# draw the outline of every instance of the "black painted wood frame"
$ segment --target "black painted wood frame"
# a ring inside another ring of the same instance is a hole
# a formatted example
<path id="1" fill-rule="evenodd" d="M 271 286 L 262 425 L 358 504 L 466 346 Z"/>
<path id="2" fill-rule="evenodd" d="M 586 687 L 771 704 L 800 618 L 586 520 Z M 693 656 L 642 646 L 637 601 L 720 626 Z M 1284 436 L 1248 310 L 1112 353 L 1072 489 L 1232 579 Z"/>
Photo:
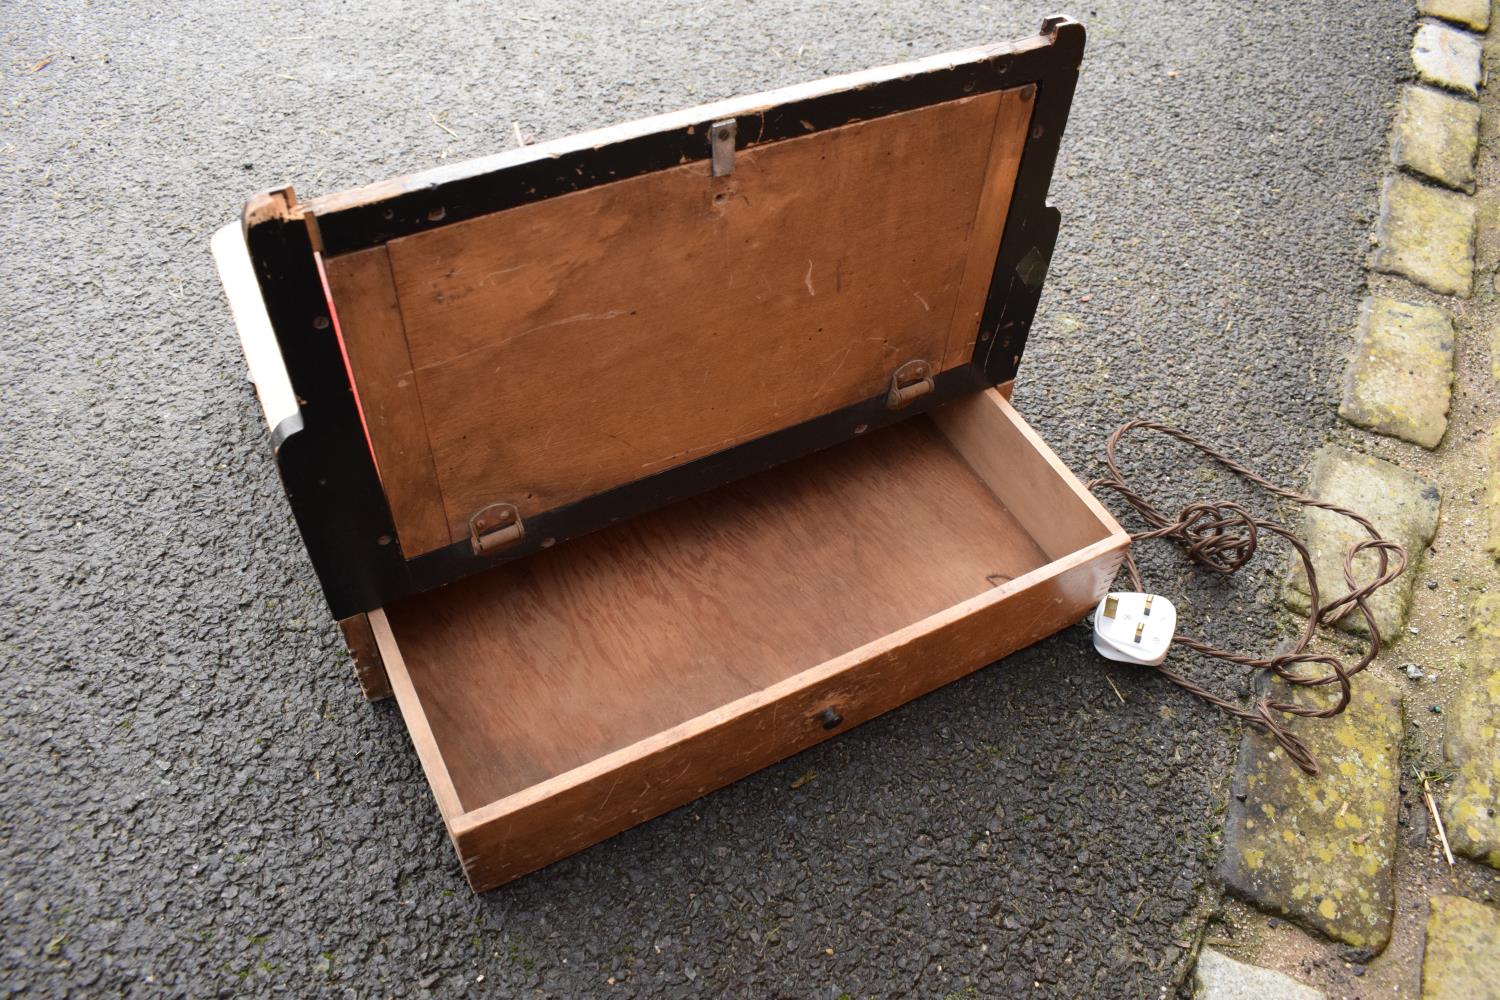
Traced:
<path id="1" fill-rule="evenodd" d="M 665 117 L 614 130 L 621 138 L 601 145 L 580 141 L 557 152 L 487 168 L 485 159 L 298 206 L 290 187 L 255 197 L 243 216 L 246 242 L 300 411 L 272 430 L 278 465 L 291 506 L 334 618 L 343 619 L 536 551 L 548 540 L 564 541 L 851 438 L 863 427 L 873 430 L 1014 377 L 1037 307 L 1061 218 L 1045 200 L 1083 55 L 1085 30 L 1068 17 L 1046 19 L 1037 37 L 885 71 L 832 79 L 782 102 L 770 100 L 737 116 L 737 147 L 743 149 L 987 91 L 1030 85 L 1038 92 L 972 360 L 939 376 L 934 391 L 897 412 L 886 408 L 885 394 L 528 519 L 524 540 L 493 555 L 476 555 L 467 539 L 411 560 L 405 559 L 369 448 L 330 311 L 320 260 L 510 207 L 710 157 L 708 132 L 715 106 Z"/>

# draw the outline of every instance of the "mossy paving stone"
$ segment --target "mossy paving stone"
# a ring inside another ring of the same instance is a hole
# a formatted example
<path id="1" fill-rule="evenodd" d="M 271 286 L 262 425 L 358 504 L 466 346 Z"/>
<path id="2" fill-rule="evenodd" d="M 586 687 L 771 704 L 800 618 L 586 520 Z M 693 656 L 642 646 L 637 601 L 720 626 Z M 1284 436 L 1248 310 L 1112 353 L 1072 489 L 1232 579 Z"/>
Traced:
<path id="1" fill-rule="evenodd" d="M 1490 0 L 1418 0 L 1418 12 L 1424 15 L 1439 18 L 1480 31 L 1487 30 L 1490 19 Z"/>
<path id="2" fill-rule="evenodd" d="M 1388 462 L 1331 445 L 1320 450 L 1313 459 L 1309 489 L 1310 494 L 1366 516 L 1383 536 L 1403 544 L 1410 561 L 1406 573 L 1368 598 L 1368 603 L 1383 637 L 1394 640 L 1405 623 L 1419 559 L 1437 529 L 1441 498 L 1439 491 L 1424 480 Z M 1343 557 L 1354 542 L 1369 537 L 1360 526 L 1343 515 L 1319 509 L 1308 509 L 1305 515 L 1305 534 L 1320 587 L 1320 600 L 1324 602 L 1348 591 L 1343 574 Z M 1307 581 L 1299 558 L 1294 553 L 1284 595 L 1287 605 L 1305 614 L 1308 604 Z M 1362 583 L 1374 577 L 1378 568 L 1378 553 L 1366 552 L 1355 562 L 1356 580 Z M 1339 620 L 1338 628 L 1360 635 L 1367 633 L 1365 618 L 1356 611 Z"/>
<path id="3" fill-rule="evenodd" d="M 1476 210 L 1470 198 L 1458 193 L 1429 186 L 1406 175 L 1388 177 L 1383 188 L 1377 230 L 1377 245 L 1370 262 L 1374 270 L 1404 276 L 1438 293 L 1469 297 L 1472 289 Z"/>
<path id="4" fill-rule="evenodd" d="M 1486 548 L 1490 555 L 1500 560 L 1500 423 L 1491 430 L 1489 440 L 1487 484 L 1485 504 L 1488 526 Z M 1495 364 L 1500 365 L 1500 337 L 1497 337 L 1494 354 Z"/>
<path id="5" fill-rule="evenodd" d="M 1444 809 L 1448 837 L 1455 852 L 1500 869 L 1500 780 L 1500 694 L 1500 595 L 1484 595 L 1474 600 L 1470 610 L 1470 654 L 1466 660 L 1463 684 L 1446 733 L 1445 752 L 1458 770 L 1450 782 Z"/>
<path id="6" fill-rule="evenodd" d="M 1438 307 L 1406 303 L 1383 297 L 1375 297 L 1363 303 L 1356 352 L 1347 373 L 1345 391 L 1338 413 L 1348 422 L 1430 448 L 1437 447 L 1446 431 L 1452 384 L 1455 334 L 1449 315 Z"/>
<path id="7" fill-rule="evenodd" d="M 1394 898 L 1391 870 L 1396 838 L 1402 710 L 1400 692 L 1378 676 L 1366 673 L 1354 678 L 1352 701 L 1346 711 L 1332 719 L 1295 719 L 1290 725 L 1314 753 L 1322 771 L 1316 778 L 1303 774 L 1268 736 L 1257 729 L 1246 729 L 1227 814 L 1225 849 L 1218 874 L 1231 890 L 1260 908 L 1280 914 L 1354 947 L 1383 951 L 1390 937 Z M 1333 691 L 1298 688 L 1295 696 L 1301 703 L 1322 703 Z"/>
<path id="8" fill-rule="evenodd" d="M 1462 897 L 1440 895 L 1432 897 L 1423 959 L 1421 1000 L 1500 1000 L 1500 910 Z"/>
<path id="9" fill-rule="evenodd" d="M 1413 171 L 1450 187 L 1472 193 L 1475 180 L 1475 163 L 1479 136 L 1480 114 L 1478 103 L 1425 87 L 1409 86 L 1404 89 L 1395 124 L 1392 146 L 1392 158 L 1395 165 Z"/>

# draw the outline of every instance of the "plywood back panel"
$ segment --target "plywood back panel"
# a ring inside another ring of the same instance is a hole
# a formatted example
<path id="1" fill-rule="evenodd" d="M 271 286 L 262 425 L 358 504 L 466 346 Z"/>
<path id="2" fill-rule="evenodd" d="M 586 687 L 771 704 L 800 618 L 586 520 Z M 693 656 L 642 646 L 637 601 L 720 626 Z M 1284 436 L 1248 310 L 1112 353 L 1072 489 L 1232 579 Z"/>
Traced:
<path id="1" fill-rule="evenodd" d="M 516 503 L 523 519 L 790 426 L 881 393 L 898 365 L 921 357 L 940 369 L 964 363 L 975 334 L 1030 117 L 1035 92 L 1018 89 L 979 95 L 739 151 L 732 175 L 711 178 L 706 160 L 569 194 L 391 241 L 387 247 L 406 353 L 399 364 L 363 366 L 350 355 L 361 400 L 397 396 L 396 387 L 365 384 L 400 378 L 415 388 L 428 448 L 383 448 L 379 421 L 369 427 L 386 482 L 435 481 L 449 541 L 464 539 L 471 514 L 492 502 Z M 425 520 L 393 510 L 407 557 L 435 547 L 430 515 Z M 430 464 L 416 474 L 387 469 L 386 453 L 416 456 Z M 348 256 L 327 261 L 336 308 L 343 317 L 339 278 Z"/>

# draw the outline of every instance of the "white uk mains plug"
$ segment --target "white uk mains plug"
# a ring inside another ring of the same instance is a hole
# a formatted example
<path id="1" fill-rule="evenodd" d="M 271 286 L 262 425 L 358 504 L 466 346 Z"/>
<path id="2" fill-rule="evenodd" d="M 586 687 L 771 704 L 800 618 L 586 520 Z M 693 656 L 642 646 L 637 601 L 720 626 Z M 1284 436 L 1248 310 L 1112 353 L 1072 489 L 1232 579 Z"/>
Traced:
<path id="1" fill-rule="evenodd" d="M 1106 658 L 1117 661 L 1153 665 L 1161 664 L 1166 657 L 1175 631 L 1176 613 L 1174 605 L 1165 597 L 1137 592 L 1111 592 L 1102 599 L 1094 615 L 1094 644 L 1097 651 Z"/>

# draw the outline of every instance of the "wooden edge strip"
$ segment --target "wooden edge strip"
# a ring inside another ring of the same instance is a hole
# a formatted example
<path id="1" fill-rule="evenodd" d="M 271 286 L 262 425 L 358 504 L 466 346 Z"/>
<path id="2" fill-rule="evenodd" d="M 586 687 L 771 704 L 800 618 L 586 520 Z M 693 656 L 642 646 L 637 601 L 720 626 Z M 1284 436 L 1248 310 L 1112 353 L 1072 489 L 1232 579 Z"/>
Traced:
<path id="1" fill-rule="evenodd" d="M 1059 478 L 1113 536 L 1118 536 L 1128 543 L 1129 535 L 1109 511 L 1084 485 L 1072 471 L 1021 416 L 1009 399 L 1009 395 L 990 388 L 983 393 L 1006 417 L 1014 426 L 1016 430 L 1027 442 L 1052 468 Z"/>
<path id="2" fill-rule="evenodd" d="M 968 244 L 968 253 L 955 302 L 940 371 L 970 361 L 995 271 L 998 254 L 1018 174 L 1022 152 L 1035 108 L 1036 86 L 1030 85 L 1000 91 L 988 157 L 973 217 Z"/>
<path id="3" fill-rule="evenodd" d="M 383 609 L 368 612 L 369 623 L 384 663 L 391 690 L 398 704 L 425 775 L 432 790 L 440 811 L 451 832 L 455 821 L 464 811 L 419 697 L 411 680 L 398 645 Z"/>
<path id="4" fill-rule="evenodd" d="M 449 518 L 437 476 L 418 380 L 413 373 L 404 318 L 387 247 L 380 246 L 331 258 L 323 265 L 335 332 L 339 338 L 368 441 L 395 524 L 397 540 L 408 560 L 457 541 L 449 530 Z"/>
<path id="5" fill-rule="evenodd" d="M 750 115 L 787 104 L 995 58 L 1002 55 L 1015 55 L 1052 44 L 1049 35 L 1038 35 L 1024 39 L 970 48 L 897 64 L 855 72 L 720 101 L 593 130 L 450 165 L 446 165 L 343 192 L 322 196 L 305 203 L 305 209 L 318 215 L 330 215 L 406 193 L 468 179 L 521 165 L 663 132 L 671 132 L 706 121 Z M 705 158 L 709 148 L 705 140 Z"/>
<path id="6" fill-rule="evenodd" d="M 363 694 L 370 701 L 385 700 L 393 695 L 377 643 L 370 625 L 368 614 L 361 613 L 342 620 L 338 624 L 355 665 L 357 679 Z"/>
<path id="7" fill-rule="evenodd" d="M 244 239 L 242 223 L 233 221 L 216 231 L 210 241 L 211 249 L 254 387 L 268 427 L 273 430 L 284 420 L 298 413 L 298 407 Z"/>
<path id="8" fill-rule="evenodd" d="M 1112 536 L 997 586 L 924 619 L 727 704 L 558 775 L 451 819 L 448 825 L 455 840 L 502 817 L 513 814 L 613 772 L 618 772 L 652 755 L 667 750 L 702 733 L 722 727 L 808 687 L 863 668 L 869 661 L 970 617 L 1013 596 L 1123 548 L 1129 539 Z"/>
<path id="9" fill-rule="evenodd" d="M 1103 536 L 1129 539 L 1118 523 L 1016 411 L 1003 392 L 992 387 L 932 411 L 933 421 L 1048 557 L 1058 558 Z"/>

